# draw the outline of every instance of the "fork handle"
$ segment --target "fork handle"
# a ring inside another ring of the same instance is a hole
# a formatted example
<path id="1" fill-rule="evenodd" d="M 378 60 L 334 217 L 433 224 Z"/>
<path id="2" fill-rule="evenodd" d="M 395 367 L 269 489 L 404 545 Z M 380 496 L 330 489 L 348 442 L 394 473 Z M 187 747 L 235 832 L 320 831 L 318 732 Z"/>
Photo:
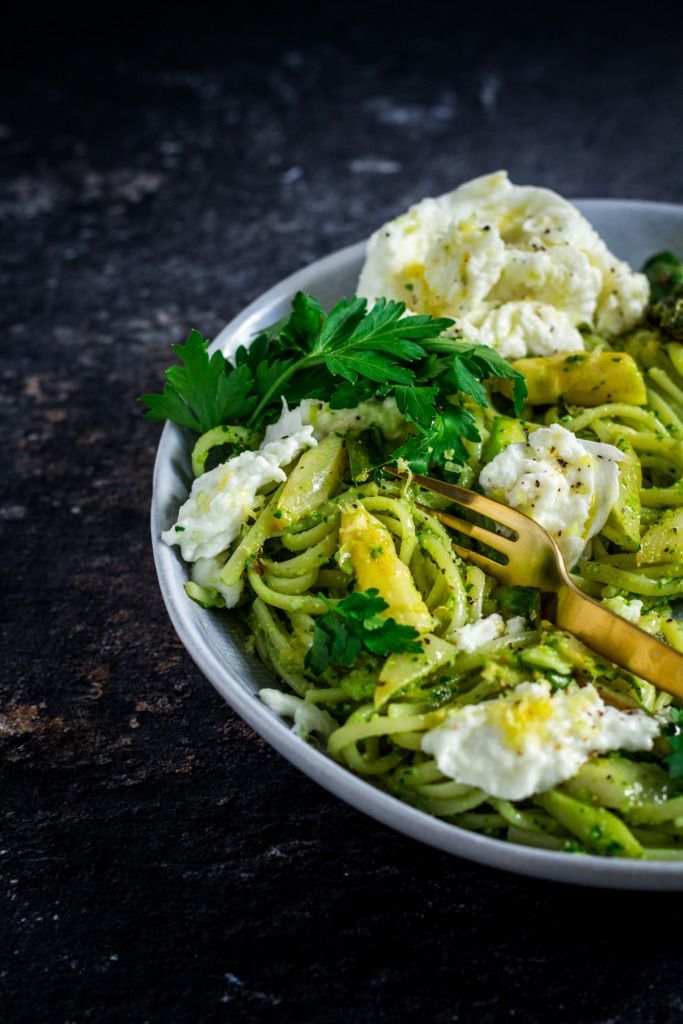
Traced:
<path id="1" fill-rule="evenodd" d="M 641 629 L 612 613 L 583 593 L 570 580 L 561 584 L 556 595 L 557 600 L 555 620 L 559 627 L 572 633 L 595 651 L 632 673 L 645 679 L 674 696 L 683 699 L 683 656 Z"/>

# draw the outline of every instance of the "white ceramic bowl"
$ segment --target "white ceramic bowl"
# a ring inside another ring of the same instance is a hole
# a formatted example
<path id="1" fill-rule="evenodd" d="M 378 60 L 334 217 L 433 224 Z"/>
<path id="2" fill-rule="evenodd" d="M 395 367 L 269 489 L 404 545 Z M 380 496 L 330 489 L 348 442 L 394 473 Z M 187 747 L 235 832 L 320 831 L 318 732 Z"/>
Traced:
<path id="1" fill-rule="evenodd" d="M 160 532 L 174 522 L 177 509 L 187 495 L 191 481 L 189 434 L 169 423 L 162 434 L 155 465 L 151 523 L 153 549 L 160 586 L 173 625 L 193 660 L 228 703 L 271 745 L 313 779 L 349 804 L 403 833 L 451 853 L 488 865 L 542 878 L 624 889 L 683 890 L 683 863 L 644 862 L 583 856 L 523 847 L 469 832 L 407 805 L 344 768 L 294 735 L 288 726 L 256 697 L 257 689 L 274 682 L 261 663 L 244 648 L 244 631 L 238 619 L 223 611 L 205 611 L 186 597 L 183 587 L 188 575 L 176 549 L 161 543 Z M 271 288 L 224 328 L 214 343 L 229 354 L 240 344 L 248 344 L 255 332 L 279 319 L 288 309 L 291 298 L 298 289 L 314 294 L 327 307 L 354 292 L 364 253 L 364 242 L 346 248 L 308 266 Z M 615 254 L 637 267 L 652 253 L 665 249 L 683 253 L 683 206 L 646 202 L 614 200 L 586 200 L 576 203 Z"/>

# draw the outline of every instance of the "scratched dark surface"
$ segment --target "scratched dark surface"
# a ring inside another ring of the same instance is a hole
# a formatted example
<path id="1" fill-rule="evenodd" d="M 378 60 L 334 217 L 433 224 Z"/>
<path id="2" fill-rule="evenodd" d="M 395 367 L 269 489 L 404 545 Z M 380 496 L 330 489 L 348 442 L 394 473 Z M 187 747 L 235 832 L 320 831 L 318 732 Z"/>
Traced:
<path id="1" fill-rule="evenodd" d="M 359 237 L 418 197 L 444 191 L 478 173 L 507 166 L 514 180 L 548 185 L 565 193 L 683 201 L 680 34 L 673 24 L 634 22 L 631 30 L 585 19 L 555 26 L 488 14 L 475 24 L 420 6 L 392 23 L 376 4 L 365 19 L 333 11 L 294 22 L 293 10 L 243 25 L 164 18 L 162 23 L 94 23 L 72 31 L 56 20 L 22 45 L 5 32 L 0 123 L 0 295 L 3 434 L 0 513 L 3 619 L 0 724 L 0 1016 L 7 1021 L 389 1021 L 674 1022 L 683 1018 L 679 897 L 579 890 L 521 879 L 448 857 L 391 832 L 343 805 L 289 766 L 242 723 L 194 668 L 170 627 L 156 584 L 147 524 L 157 427 L 142 420 L 135 396 L 158 385 L 170 348 L 192 325 L 211 335 L 268 285 L 301 265 Z"/>

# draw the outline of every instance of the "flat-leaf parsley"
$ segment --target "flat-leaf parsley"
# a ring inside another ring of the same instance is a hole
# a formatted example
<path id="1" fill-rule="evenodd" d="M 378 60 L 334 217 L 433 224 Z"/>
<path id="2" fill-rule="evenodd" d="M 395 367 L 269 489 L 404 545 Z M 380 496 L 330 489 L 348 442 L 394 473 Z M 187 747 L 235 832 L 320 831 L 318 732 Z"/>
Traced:
<path id="1" fill-rule="evenodd" d="M 377 589 L 372 588 L 365 591 L 356 591 L 334 604 L 319 594 L 330 610 L 315 619 L 313 643 L 305 657 L 305 668 L 317 674 L 321 673 L 331 665 L 350 666 L 362 651 L 382 657 L 399 652 L 419 652 L 421 647 L 417 640 L 420 634 L 413 627 L 399 624 L 393 619 L 382 615 L 389 605 L 380 597 Z"/>
<path id="2" fill-rule="evenodd" d="M 380 299 L 368 310 L 366 299 L 355 296 L 339 301 L 328 315 L 313 297 L 300 292 L 293 298 L 291 314 L 257 335 L 250 346 L 237 349 L 233 366 L 219 351 L 209 355 L 206 341 L 193 330 L 184 345 L 173 346 L 183 364 L 167 369 L 164 393 L 142 395 L 149 419 L 168 419 L 200 432 L 229 423 L 259 430 L 280 411 L 283 397 L 292 406 L 307 397 L 331 402 L 334 408 L 352 408 L 365 399 L 394 397 L 400 411 L 416 432 L 395 451 L 385 452 L 385 463 L 404 458 L 415 470 L 426 472 L 431 464 L 466 463 L 468 454 L 462 440 L 480 440 L 475 418 L 462 402 L 462 396 L 483 407 L 489 403 L 484 380 L 497 377 L 513 380 L 515 410 L 518 415 L 526 393 L 524 377 L 492 349 L 445 335 L 454 321 L 425 315 L 406 316 L 405 303 Z"/>

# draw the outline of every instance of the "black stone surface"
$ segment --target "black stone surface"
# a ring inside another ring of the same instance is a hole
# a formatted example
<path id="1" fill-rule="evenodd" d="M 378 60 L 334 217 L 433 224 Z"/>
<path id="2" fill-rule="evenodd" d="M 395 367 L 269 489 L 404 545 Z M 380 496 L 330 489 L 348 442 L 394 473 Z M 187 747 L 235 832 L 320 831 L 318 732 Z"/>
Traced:
<path id="1" fill-rule="evenodd" d="M 243 724 L 199 675 L 173 633 L 156 586 L 147 523 L 157 427 L 143 421 L 134 397 L 157 386 L 174 342 L 194 325 L 210 336 L 267 286 L 312 259 L 351 242 L 425 194 L 437 194 L 478 173 L 507 166 L 514 180 L 549 185 L 568 195 L 632 196 L 683 202 L 680 34 L 673 20 L 613 19 L 573 8 L 561 23 L 491 8 L 474 19 L 456 7 L 426 4 L 307 11 L 291 5 L 217 21 L 190 10 L 126 16 L 112 9 L 66 25 L 62 10 L 2 37 L 4 86 L 0 95 L 0 297 L 3 436 L 0 517 L 3 552 L 0 736 L 0 1016 L 6 1021 L 435 1021 L 675 1022 L 683 1018 L 680 896 L 579 890 L 508 876 L 421 847 L 351 810 L 290 767 Z"/>

